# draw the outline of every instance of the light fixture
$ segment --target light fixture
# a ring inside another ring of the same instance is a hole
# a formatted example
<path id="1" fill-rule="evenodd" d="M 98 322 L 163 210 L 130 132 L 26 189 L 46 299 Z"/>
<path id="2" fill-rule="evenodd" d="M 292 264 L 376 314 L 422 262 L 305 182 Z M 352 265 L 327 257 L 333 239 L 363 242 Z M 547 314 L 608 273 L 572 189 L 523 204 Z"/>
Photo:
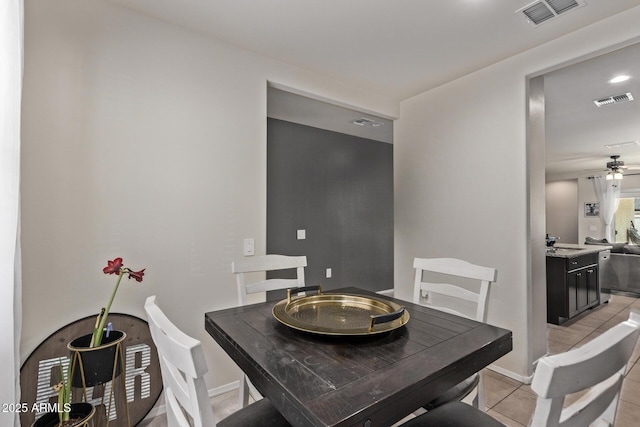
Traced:
<path id="1" fill-rule="evenodd" d="M 622 173 L 618 172 L 609 172 L 606 176 L 606 180 L 622 180 L 623 178 L 623 177 Z"/>
<path id="2" fill-rule="evenodd" d="M 630 76 L 626 75 L 619 75 L 609 80 L 609 83 L 620 83 L 626 81 L 630 79 Z"/>
<path id="3" fill-rule="evenodd" d="M 363 127 L 365 126 L 378 127 L 382 126 L 384 123 L 376 121 L 372 119 L 364 117 L 363 117 L 350 121 L 351 124 L 357 125 Z"/>
<path id="4" fill-rule="evenodd" d="M 606 167 L 611 170 L 606 174 L 606 180 L 623 180 L 623 175 L 621 169 L 624 165 L 623 161 L 618 160 L 620 156 L 615 154 L 614 156 L 610 156 L 612 160 L 606 164 Z"/>

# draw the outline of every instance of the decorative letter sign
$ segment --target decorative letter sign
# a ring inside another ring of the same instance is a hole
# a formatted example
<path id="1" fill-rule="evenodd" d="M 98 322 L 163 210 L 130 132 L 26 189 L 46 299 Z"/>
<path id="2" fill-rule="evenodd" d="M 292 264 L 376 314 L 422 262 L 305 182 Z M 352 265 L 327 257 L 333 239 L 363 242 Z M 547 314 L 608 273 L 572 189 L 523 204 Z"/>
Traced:
<path id="1" fill-rule="evenodd" d="M 40 416 L 39 409 L 45 410 L 57 401 L 57 395 L 51 387 L 60 380 L 60 365 L 66 372 L 70 354 L 67 345 L 71 340 L 91 332 L 95 321 L 95 316 L 90 316 L 63 327 L 51 335 L 37 347 L 27 359 L 21 368 L 22 408 L 35 409 L 20 411 L 21 425 L 26 426 L 31 425 L 35 418 Z M 137 425 L 154 406 L 162 390 L 162 381 L 156 348 L 152 340 L 147 322 L 139 318 L 123 314 L 111 313 L 109 317 L 114 329 L 124 331 L 127 335 L 123 345 L 125 364 L 125 384 L 131 425 Z M 109 425 L 117 427 L 127 426 L 124 403 L 113 400 Z M 112 385 L 110 381 L 103 385 L 87 388 L 87 400 L 94 405 L 100 404 L 103 396 L 108 396 Z M 82 393 L 82 388 L 73 388 L 72 393 Z M 121 387 L 120 378 L 116 378 L 116 387 Z M 81 396 L 76 396 L 71 399 L 76 402 Z M 109 401 L 105 397 L 105 404 Z"/>

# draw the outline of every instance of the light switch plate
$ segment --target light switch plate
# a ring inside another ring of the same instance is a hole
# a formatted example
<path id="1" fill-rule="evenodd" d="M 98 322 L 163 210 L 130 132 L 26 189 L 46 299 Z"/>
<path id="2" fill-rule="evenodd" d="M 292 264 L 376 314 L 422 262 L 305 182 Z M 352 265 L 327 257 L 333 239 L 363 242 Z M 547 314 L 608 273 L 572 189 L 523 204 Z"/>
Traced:
<path id="1" fill-rule="evenodd" d="M 306 239 L 306 230 L 304 229 L 301 229 L 297 230 L 297 238 L 298 240 L 302 240 Z"/>
<path id="2" fill-rule="evenodd" d="M 326 268 L 326 278 L 331 278 L 332 276 L 332 269 L 330 268 Z"/>
<path id="3" fill-rule="evenodd" d="M 255 242 L 253 238 L 246 238 L 245 240 L 244 238 L 243 255 L 246 256 L 253 256 L 255 253 Z"/>

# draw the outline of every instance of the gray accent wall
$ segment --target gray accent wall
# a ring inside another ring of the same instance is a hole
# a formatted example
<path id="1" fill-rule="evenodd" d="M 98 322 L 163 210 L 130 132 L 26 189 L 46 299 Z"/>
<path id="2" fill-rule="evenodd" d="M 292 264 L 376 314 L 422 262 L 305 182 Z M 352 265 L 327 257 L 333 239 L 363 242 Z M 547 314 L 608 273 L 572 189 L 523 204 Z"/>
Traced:
<path id="1" fill-rule="evenodd" d="M 307 256 L 308 264 L 305 273 L 307 285 L 322 284 L 326 290 L 346 286 L 355 286 L 374 291 L 393 288 L 393 145 L 280 120 L 269 118 L 267 129 L 267 253 Z M 305 230 L 306 240 L 297 240 L 297 230 Z M 332 268 L 332 278 L 326 278 L 326 268 Z"/>

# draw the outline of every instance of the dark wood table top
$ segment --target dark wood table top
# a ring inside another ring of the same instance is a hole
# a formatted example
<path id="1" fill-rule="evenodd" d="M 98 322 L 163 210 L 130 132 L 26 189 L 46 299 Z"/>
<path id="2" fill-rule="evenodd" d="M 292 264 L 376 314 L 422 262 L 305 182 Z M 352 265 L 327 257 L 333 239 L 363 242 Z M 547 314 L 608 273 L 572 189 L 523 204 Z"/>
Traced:
<path id="1" fill-rule="evenodd" d="M 355 288 L 344 288 L 324 293 L 354 293 L 385 298 L 405 306 L 411 317 L 407 325 L 385 334 L 366 337 L 321 336 L 297 331 L 279 323 L 272 315 L 273 302 L 263 303 L 205 313 L 205 329 L 246 374 L 260 392 L 295 426 L 387 426 L 401 419 L 451 387 L 512 350 L 512 333 L 507 330 Z"/>

